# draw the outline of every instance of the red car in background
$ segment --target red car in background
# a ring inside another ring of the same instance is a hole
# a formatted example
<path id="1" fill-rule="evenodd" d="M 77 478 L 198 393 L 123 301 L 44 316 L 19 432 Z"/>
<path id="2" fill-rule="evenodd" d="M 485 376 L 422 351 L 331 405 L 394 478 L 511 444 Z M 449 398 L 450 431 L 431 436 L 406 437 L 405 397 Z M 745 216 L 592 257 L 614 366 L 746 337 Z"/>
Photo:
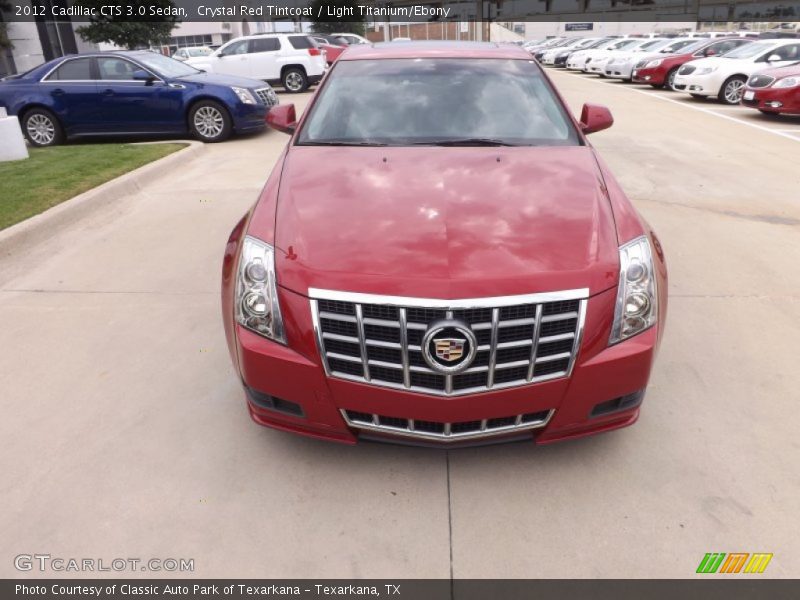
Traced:
<path id="1" fill-rule="evenodd" d="M 666 88 L 672 91 L 676 91 L 673 85 L 674 76 L 682 65 L 692 60 L 714 56 L 718 56 L 752 41 L 744 38 L 735 37 L 711 40 L 700 40 L 696 43 L 682 49 L 681 53 L 662 57 L 645 59 L 636 66 L 632 73 L 632 82 L 648 84 L 656 88 Z"/>
<path id="2" fill-rule="evenodd" d="M 222 277 L 222 314 L 230 354 L 252 418 L 259 424 L 304 435 L 351 444 L 363 439 L 432 445 L 522 441 L 548 443 L 629 426 L 637 420 L 663 330 L 667 298 L 667 275 L 662 246 L 585 136 L 614 123 L 607 108 L 586 104 L 578 122 L 539 65 L 520 47 L 490 43 L 410 42 L 352 46 L 333 66 L 298 123 L 293 104 L 270 110 L 267 124 L 292 136 L 255 204 L 233 229 L 225 250 Z"/>
<path id="3" fill-rule="evenodd" d="M 325 51 L 327 63 L 329 66 L 333 64 L 347 47 L 347 44 L 334 36 L 320 35 L 319 34 L 311 37 L 316 41 L 319 48 Z"/>
<path id="4" fill-rule="evenodd" d="M 755 108 L 765 114 L 800 114 L 800 62 L 792 65 L 760 71 L 749 78 L 741 102 L 745 106 Z"/>

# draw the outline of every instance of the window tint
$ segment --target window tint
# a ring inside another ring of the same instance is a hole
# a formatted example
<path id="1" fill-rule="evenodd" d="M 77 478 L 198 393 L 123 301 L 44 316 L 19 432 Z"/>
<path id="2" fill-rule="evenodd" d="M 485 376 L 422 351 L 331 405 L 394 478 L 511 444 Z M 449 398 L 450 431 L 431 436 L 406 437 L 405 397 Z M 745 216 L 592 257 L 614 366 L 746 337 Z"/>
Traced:
<path id="1" fill-rule="evenodd" d="M 133 80 L 133 73 L 137 70 L 141 70 L 137 66 L 127 60 L 111 57 L 98 58 L 98 66 L 101 80 L 123 80 L 128 81 Z"/>
<path id="2" fill-rule="evenodd" d="M 274 37 L 266 37 L 262 38 L 251 39 L 249 45 L 249 52 L 252 53 L 268 52 L 280 50 L 280 42 L 278 38 Z"/>
<path id="3" fill-rule="evenodd" d="M 776 49 L 776 50 L 768 56 L 775 54 L 779 56 L 781 60 L 796 60 L 800 59 L 800 44 L 790 44 Z"/>
<path id="4" fill-rule="evenodd" d="M 48 78 L 50 80 L 89 80 L 93 79 L 91 72 L 91 58 L 82 58 L 80 59 L 70 60 L 64 63 L 55 70 Z"/>
<path id="5" fill-rule="evenodd" d="M 298 49 L 306 49 L 310 48 L 315 47 L 315 44 L 311 38 L 307 36 L 289 36 L 288 38 L 293 48 Z"/>

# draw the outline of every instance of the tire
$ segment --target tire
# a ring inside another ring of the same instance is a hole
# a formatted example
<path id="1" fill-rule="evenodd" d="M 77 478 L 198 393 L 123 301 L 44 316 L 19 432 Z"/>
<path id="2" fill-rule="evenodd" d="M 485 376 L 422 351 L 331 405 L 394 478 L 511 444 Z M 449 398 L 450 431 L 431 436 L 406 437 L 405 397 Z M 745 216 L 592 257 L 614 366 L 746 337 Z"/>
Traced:
<path id="1" fill-rule="evenodd" d="M 296 67 L 292 67 L 284 70 L 281 76 L 281 83 L 285 90 L 290 93 L 300 93 L 305 91 L 309 87 L 307 75 L 303 69 Z"/>
<path id="2" fill-rule="evenodd" d="M 675 67 L 667 73 L 664 82 L 663 87 L 670 91 L 677 91 L 674 87 L 674 80 L 676 75 L 678 71 L 678 67 Z"/>
<path id="3" fill-rule="evenodd" d="M 229 138 L 232 132 L 232 120 L 226 108 L 221 104 L 212 100 L 201 100 L 192 106 L 188 118 L 188 123 L 191 134 L 197 139 L 206 143 L 214 143 L 223 141 Z"/>
<path id="4" fill-rule="evenodd" d="M 718 95 L 718 99 L 725 104 L 730 105 L 736 105 L 740 103 L 744 87 L 746 83 L 746 78 L 741 76 L 732 76 L 724 82 L 722 87 Z"/>
<path id="5" fill-rule="evenodd" d="M 21 124 L 24 135 L 31 145 L 38 147 L 45 147 L 54 146 L 63 143 L 65 138 L 63 130 L 60 123 L 53 113 L 46 109 L 40 108 L 34 108 L 24 113 Z"/>

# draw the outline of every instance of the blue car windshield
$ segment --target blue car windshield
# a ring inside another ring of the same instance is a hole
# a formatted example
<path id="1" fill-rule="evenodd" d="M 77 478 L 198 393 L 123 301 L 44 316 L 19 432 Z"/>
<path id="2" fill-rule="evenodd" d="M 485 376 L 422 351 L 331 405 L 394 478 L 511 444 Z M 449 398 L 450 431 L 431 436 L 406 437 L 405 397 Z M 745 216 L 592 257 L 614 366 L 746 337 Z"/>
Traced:
<path id="1" fill-rule="evenodd" d="M 177 78 L 196 74 L 202 72 L 184 63 L 154 52 L 144 52 L 135 55 L 135 59 L 162 77 L 171 78 Z"/>

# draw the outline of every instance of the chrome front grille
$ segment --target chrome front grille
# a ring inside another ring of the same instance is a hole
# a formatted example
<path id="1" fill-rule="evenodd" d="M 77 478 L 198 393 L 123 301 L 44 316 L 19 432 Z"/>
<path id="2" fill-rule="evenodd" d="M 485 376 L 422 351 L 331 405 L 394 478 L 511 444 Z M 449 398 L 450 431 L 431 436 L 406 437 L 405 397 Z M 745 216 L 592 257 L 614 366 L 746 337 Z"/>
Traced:
<path id="1" fill-rule="evenodd" d="M 310 289 L 311 309 L 320 352 L 328 376 L 428 394 L 451 396 L 519 386 L 567 376 L 571 373 L 579 347 L 588 296 L 586 289 L 550 293 L 465 300 L 440 300 L 382 296 Z M 422 339 L 431 324 L 443 319 L 456 320 L 471 330 L 477 342 L 475 358 L 469 367 L 458 374 L 446 375 L 432 369 L 422 357 Z"/>
<path id="2" fill-rule="evenodd" d="M 527 431 L 544 427 L 552 417 L 554 410 L 549 410 L 503 417 L 497 417 L 478 420 L 449 423 L 436 421 L 418 420 L 380 415 L 350 410 L 342 410 L 341 412 L 347 424 L 353 428 L 411 438 L 429 439 L 444 442 L 455 442 Z"/>
<path id="3" fill-rule="evenodd" d="M 771 76 L 760 74 L 756 74 L 751 76 L 748 82 L 748 85 L 753 88 L 760 88 L 767 87 L 775 81 L 775 78 Z"/>
<path id="4" fill-rule="evenodd" d="M 269 107 L 271 107 L 278 104 L 278 98 L 276 92 L 270 87 L 266 87 L 264 88 L 260 88 L 255 90 L 256 93 L 261 102 Z"/>

